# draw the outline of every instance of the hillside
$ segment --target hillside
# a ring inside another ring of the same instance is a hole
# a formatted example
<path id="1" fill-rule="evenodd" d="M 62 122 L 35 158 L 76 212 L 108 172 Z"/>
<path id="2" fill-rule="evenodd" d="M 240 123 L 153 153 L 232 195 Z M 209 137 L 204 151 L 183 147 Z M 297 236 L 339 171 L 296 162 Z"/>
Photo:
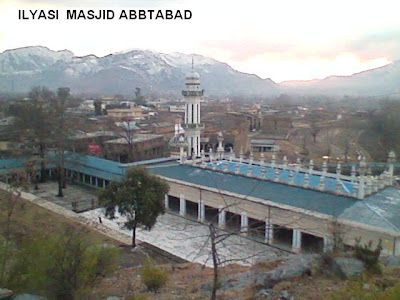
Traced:
<path id="1" fill-rule="evenodd" d="M 373 96 L 397 94 L 400 93 L 400 61 L 397 61 L 382 67 L 354 74 L 350 76 L 331 76 L 321 80 L 297 81 L 287 81 L 280 84 L 282 91 L 290 93 L 315 94 L 333 95 L 340 96 L 346 95 L 351 96 Z"/>

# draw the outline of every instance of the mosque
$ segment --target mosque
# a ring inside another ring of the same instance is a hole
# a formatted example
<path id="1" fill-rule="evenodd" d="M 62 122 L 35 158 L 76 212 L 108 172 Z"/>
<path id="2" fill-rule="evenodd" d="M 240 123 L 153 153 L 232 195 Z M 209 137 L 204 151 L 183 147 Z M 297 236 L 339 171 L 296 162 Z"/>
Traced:
<path id="1" fill-rule="evenodd" d="M 147 167 L 149 171 L 165 180 L 170 186 L 169 194 L 165 196 L 165 206 L 171 212 L 203 222 L 213 222 L 222 229 L 235 230 L 239 233 L 264 243 L 296 253 L 312 251 L 326 251 L 334 247 L 334 242 L 338 235 L 347 247 L 353 247 L 359 239 L 363 243 L 372 242 L 372 248 L 381 242 L 383 255 L 400 255 L 400 190 L 394 186 L 394 164 L 396 159 L 394 152 L 390 152 L 387 163 L 387 168 L 380 176 L 373 176 L 367 173 L 367 163 L 363 160 L 352 167 L 350 176 L 342 174 L 342 167 L 338 163 L 335 173 L 330 173 L 325 162 L 321 170 L 316 170 L 312 160 L 303 165 L 299 160 L 290 163 L 285 157 L 278 161 L 274 155 L 268 162 L 262 157 L 258 160 L 254 159 L 251 152 L 249 157 L 245 158 L 241 152 L 238 158 L 231 152 L 224 152 L 224 139 L 221 132 L 218 137 L 218 147 L 216 152 L 200 150 L 201 133 L 204 128 L 201 122 L 201 98 L 204 92 L 200 87 L 200 76 L 193 69 L 186 77 L 186 88 L 182 93 L 186 101 L 183 134 L 178 134 L 170 144 L 179 148 L 179 157 L 171 157 L 125 164 L 90 156 L 76 155 L 66 157 L 66 176 L 76 182 L 98 188 L 104 188 L 112 181 L 118 181 L 123 177 L 129 167 L 140 165 Z M 0 161 L 1 172 L 6 173 L 11 169 L 23 166 L 24 159 L 10 159 Z M 51 174 L 53 166 L 49 163 L 47 172 Z"/>

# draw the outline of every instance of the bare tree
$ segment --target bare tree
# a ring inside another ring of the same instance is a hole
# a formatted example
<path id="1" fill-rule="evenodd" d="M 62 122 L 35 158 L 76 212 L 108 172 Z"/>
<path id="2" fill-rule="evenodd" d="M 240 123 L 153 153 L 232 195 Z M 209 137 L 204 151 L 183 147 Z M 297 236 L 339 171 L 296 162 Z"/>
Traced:
<path id="1" fill-rule="evenodd" d="M 51 143 L 51 120 L 48 107 L 49 107 L 50 103 L 54 98 L 54 93 L 45 87 L 34 87 L 29 94 L 31 101 L 19 106 L 14 112 L 14 116 L 16 117 L 15 128 L 15 139 L 20 141 L 32 148 L 38 148 L 41 161 L 41 174 L 40 179 L 43 183 L 46 179 L 46 164 L 45 157 L 48 147 Z"/>
<path id="2" fill-rule="evenodd" d="M 332 152 L 332 134 L 328 127 L 327 129 L 326 132 L 325 140 L 326 146 L 326 150 L 325 154 L 328 158 L 328 164 L 331 158 Z"/>
<path id="3" fill-rule="evenodd" d="M 344 241 L 346 232 L 345 231 L 345 227 L 339 220 L 336 216 L 333 216 L 331 220 L 328 224 L 328 230 L 330 237 L 330 244 L 329 246 L 331 251 L 334 253 L 340 252 L 344 250 Z"/>
<path id="4" fill-rule="evenodd" d="M 0 284 L 4 284 L 7 269 L 7 265 L 10 259 L 11 253 L 10 245 L 11 241 L 11 226 L 13 217 L 16 207 L 19 202 L 21 198 L 21 190 L 26 187 L 26 179 L 22 170 L 16 170 L 3 176 L 9 179 L 9 184 L 5 186 L 6 192 L 2 194 L 3 209 L 6 211 L 6 218 L 3 225 L 1 226 L 4 230 L 4 243 L 2 246 L 3 253 L 0 257 Z"/>
<path id="5" fill-rule="evenodd" d="M 317 135 L 320 131 L 320 129 L 317 125 L 316 121 L 314 121 L 313 123 L 312 121 L 311 128 L 311 134 L 313 138 L 313 142 L 316 143 L 316 139 Z"/>
<path id="6" fill-rule="evenodd" d="M 132 162 L 134 159 L 134 141 L 135 135 L 136 125 L 133 119 L 128 118 L 124 118 L 120 121 L 114 120 L 110 118 L 107 125 L 109 129 L 110 130 L 120 139 L 122 139 L 127 146 L 127 151 L 126 151 L 128 159 L 128 162 Z"/>
<path id="7" fill-rule="evenodd" d="M 41 159 L 38 159 L 34 157 L 30 159 L 25 163 L 25 166 L 28 180 L 34 185 L 34 189 L 37 190 L 39 189 L 38 185 L 39 181 L 39 172 L 37 166 L 41 163 Z"/>
<path id="8" fill-rule="evenodd" d="M 69 124 L 66 114 L 66 102 L 69 97 L 70 93 L 69 88 L 59 88 L 57 93 L 57 97 L 52 101 L 50 109 L 51 114 L 52 136 L 53 143 L 55 147 L 55 162 L 57 171 L 58 191 L 57 197 L 63 197 L 63 191 L 62 189 L 66 187 L 65 180 L 65 166 L 66 152 L 68 148 L 69 144 L 69 140 L 71 127 Z"/>

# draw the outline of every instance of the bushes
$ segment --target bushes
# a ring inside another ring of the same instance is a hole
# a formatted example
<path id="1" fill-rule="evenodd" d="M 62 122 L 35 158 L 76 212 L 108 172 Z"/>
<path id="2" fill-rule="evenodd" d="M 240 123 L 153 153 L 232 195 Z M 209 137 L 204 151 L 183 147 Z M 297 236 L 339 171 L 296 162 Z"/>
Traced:
<path id="1" fill-rule="evenodd" d="M 157 291 L 165 285 L 168 279 L 168 276 L 165 271 L 164 271 L 160 268 L 159 267 L 154 265 L 150 260 L 147 260 L 142 268 L 141 273 L 143 283 L 144 283 L 149 291 L 155 292 Z"/>
<path id="2" fill-rule="evenodd" d="M 393 286 L 385 289 L 376 285 L 372 282 L 370 283 L 365 283 L 361 281 L 349 281 L 341 290 L 333 292 L 329 295 L 327 295 L 326 299 L 338 300 L 349 299 L 375 300 L 396 300 L 400 299 L 400 283 Z"/>
<path id="3" fill-rule="evenodd" d="M 354 257 L 362 261 L 364 264 L 367 270 L 368 271 L 375 274 L 380 274 L 382 271 L 379 264 L 379 258 L 382 248 L 381 243 L 381 239 L 379 242 L 375 250 L 372 250 L 372 243 L 371 241 L 363 246 L 360 243 L 360 239 L 358 239 L 355 246 L 354 251 Z"/>
<path id="4" fill-rule="evenodd" d="M 45 237 L 40 237 L 26 241 L 16 255 L 9 275 L 8 286 L 16 292 L 28 292 L 46 296 L 50 298 L 61 299 L 80 299 L 85 298 L 85 292 L 90 291 L 97 279 L 115 270 L 118 258 L 118 250 L 114 247 L 107 247 L 103 245 L 93 246 L 85 238 L 86 232 L 67 228 L 63 233 Z"/>

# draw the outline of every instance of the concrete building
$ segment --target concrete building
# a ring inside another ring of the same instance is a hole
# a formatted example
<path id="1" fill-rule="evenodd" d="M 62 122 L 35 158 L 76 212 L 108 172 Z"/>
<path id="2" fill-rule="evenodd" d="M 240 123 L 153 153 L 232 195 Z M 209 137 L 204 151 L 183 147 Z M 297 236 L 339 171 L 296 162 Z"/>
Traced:
<path id="1" fill-rule="evenodd" d="M 294 252 L 327 251 L 332 247 L 334 227 L 340 225 L 344 244 L 351 248 L 360 237 L 362 243 L 372 242 L 372 248 L 382 241 L 382 255 L 400 255 L 400 190 L 393 186 L 395 155 L 391 151 L 388 161 L 388 169 L 378 176 L 367 175 L 367 164 L 361 160 L 357 169 L 354 165 L 349 176 L 341 174 L 341 165 L 337 164 L 336 173 L 328 173 L 327 165 L 323 164 L 322 171 L 315 170 L 313 162 L 303 165 L 298 161 L 291 165 L 286 158 L 278 162 L 273 155 L 270 161 L 254 159 L 252 155 L 248 158 L 242 156 L 235 158 L 233 154 L 211 153 L 206 157 L 203 152 L 200 159 L 186 160 L 185 152 L 181 151 L 180 163 L 172 158 L 164 158 L 147 161 L 125 164 L 93 157 L 75 155 L 66 157 L 66 176 L 77 182 L 103 189 L 111 181 L 121 180 L 129 167 L 137 165 L 145 165 L 149 171 L 164 179 L 170 186 L 169 194 L 165 196 L 165 205 L 168 210 L 189 218 L 194 218 L 200 222 L 214 222 L 221 228 L 234 231 L 265 243 Z M 10 169 L 23 167 L 24 159 L 10 159 L 0 161 L 0 172 L 6 174 Z M 50 174 L 54 167 L 50 162 L 47 166 Z M 186 145 L 181 135 L 181 150 Z"/>
<path id="2" fill-rule="evenodd" d="M 252 139 L 251 142 L 251 151 L 254 153 L 276 152 L 279 152 L 280 148 L 277 144 L 275 140 L 261 139 Z"/>
<path id="3" fill-rule="evenodd" d="M 149 170 L 166 180 L 170 186 L 170 191 L 166 201 L 166 206 L 182 215 L 190 215 L 202 222 L 213 221 L 221 227 L 240 230 L 244 234 L 276 246 L 288 249 L 297 253 L 303 251 L 325 251 L 332 247 L 334 226 L 340 225 L 345 245 L 352 247 L 360 237 L 363 244 L 372 241 L 374 247 L 382 240 L 383 254 L 391 254 L 400 255 L 400 190 L 391 186 L 393 177 L 393 157 L 389 158 L 389 168 L 379 177 L 366 176 L 366 165 L 362 161 L 357 175 L 355 167 L 350 176 L 342 175 L 339 163 L 336 173 L 328 173 L 326 164 L 321 171 L 315 170 L 312 161 L 304 167 L 299 162 L 290 165 L 285 158 L 278 163 L 273 156 L 270 162 L 254 160 L 252 156 L 247 160 L 243 157 L 235 158 L 232 154 L 221 159 L 219 154 L 211 154 L 208 158 L 204 156 L 195 162 L 187 161 L 176 165 L 161 163 L 157 165 L 149 166 Z"/>
<path id="4" fill-rule="evenodd" d="M 111 131 L 95 131 L 91 132 L 75 131 L 70 138 L 70 142 L 69 146 L 71 151 L 86 154 L 88 153 L 88 147 L 91 145 L 96 145 L 103 148 L 105 143 L 110 140 L 115 139 L 119 135 Z"/>
<path id="5" fill-rule="evenodd" d="M 124 109 L 119 108 L 113 109 L 108 109 L 107 112 L 107 116 L 114 119 L 119 120 L 140 120 L 144 118 L 143 115 L 143 111 L 141 107 L 132 107 Z"/>
<path id="6" fill-rule="evenodd" d="M 124 163 L 146 160 L 164 157 L 166 154 L 166 148 L 163 136 L 162 135 L 148 134 L 133 134 L 130 138 L 130 143 L 128 138 L 121 137 L 121 138 L 110 140 L 105 143 L 106 158 L 116 161 Z M 130 156 L 129 151 L 133 151 Z"/>

